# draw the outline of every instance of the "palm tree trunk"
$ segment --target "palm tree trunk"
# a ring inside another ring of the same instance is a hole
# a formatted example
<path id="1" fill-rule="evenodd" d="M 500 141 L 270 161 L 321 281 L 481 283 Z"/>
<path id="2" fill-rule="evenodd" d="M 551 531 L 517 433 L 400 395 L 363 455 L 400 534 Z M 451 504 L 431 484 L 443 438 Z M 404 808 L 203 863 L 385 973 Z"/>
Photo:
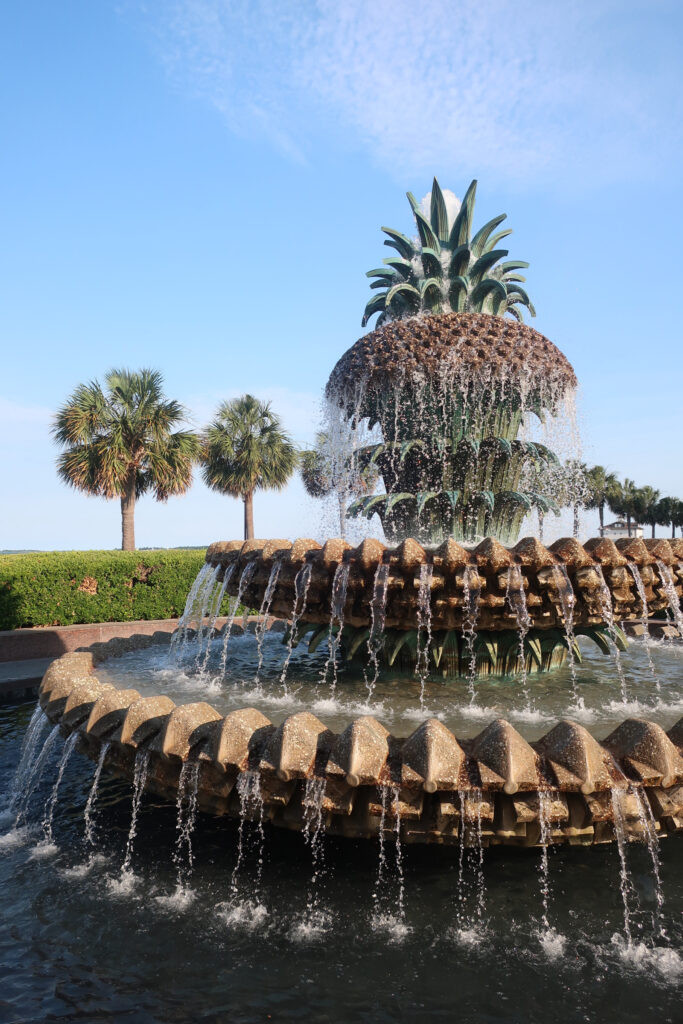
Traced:
<path id="1" fill-rule="evenodd" d="M 135 521 L 134 523 L 136 497 L 135 492 L 135 481 L 127 485 L 126 492 L 121 497 L 122 535 L 122 551 L 135 551 Z"/>
<path id="2" fill-rule="evenodd" d="M 652 534 L 651 532 L 652 539 L 655 539 L 655 524 L 653 521 L 652 526 Z"/>
<path id="3" fill-rule="evenodd" d="M 580 525 L 579 522 L 579 506 L 576 502 L 573 507 L 573 534 L 574 538 L 578 538 Z"/>
<path id="4" fill-rule="evenodd" d="M 253 491 L 247 493 L 243 496 L 244 506 L 244 540 L 254 539 L 253 501 Z"/>
<path id="5" fill-rule="evenodd" d="M 627 520 L 627 530 L 628 536 L 630 539 L 631 535 L 631 517 L 630 513 L 627 512 L 626 516 Z"/>
<path id="6" fill-rule="evenodd" d="M 671 538 L 674 539 L 675 539 L 675 534 L 676 526 L 674 522 L 672 520 L 672 531 Z"/>
<path id="7" fill-rule="evenodd" d="M 599 513 L 600 533 L 601 536 L 604 536 L 604 513 L 605 501 L 599 503 L 598 508 Z"/>

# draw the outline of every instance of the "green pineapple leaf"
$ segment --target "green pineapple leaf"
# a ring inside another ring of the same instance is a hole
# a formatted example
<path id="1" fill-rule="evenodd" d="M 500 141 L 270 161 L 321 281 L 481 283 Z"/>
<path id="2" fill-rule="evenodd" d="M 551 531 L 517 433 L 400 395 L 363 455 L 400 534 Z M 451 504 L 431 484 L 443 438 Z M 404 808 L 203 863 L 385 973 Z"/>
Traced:
<path id="1" fill-rule="evenodd" d="M 479 283 L 492 267 L 504 256 L 508 255 L 508 250 L 493 250 L 478 258 L 469 271 L 469 277 L 475 285 Z"/>
<path id="2" fill-rule="evenodd" d="M 434 277 L 440 279 L 443 275 L 443 271 L 441 261 L 438 254 L 432 249 L 426 247 L 422 249 L 421 255 L 424 272 L 427 277 Z"/>
<path id="3" fill-rule="evenodd" d="M 413 305 L 416 312 L 420 305 L 421 293 L 417 288 L 410 284 L 404 282 L 394 285 L 386 294 L 384 308 L 389 309 L 392 303 L 398 297 L 402 298 L 408 306 Z"/>
<path id="4" fill-rule="evenodd" d="M 466 244 L 457 247 L 452 253 L 449 268 L 449 276 L 452 278 L 465 274 L 468 268 L 471 256 L 471 251 L 468 245 Z"/>
<path id="5" fill-rule="evenodd" d="M 376 312 L 383 311 L 386 305 L 386 294 L 381 294 L 372 297 L 366 305 L 363 318 L 362 325 L 365 326 L 372 315 Z"/>
<path id="6" fill-rule="evenodd" d="M 472 239 L 471 244 L 471 248 L 475 258 L 481 256 L 485 250 L 486 244 L 492 231 L 503 221 L 506 219 L 507 214 L 501 214 L 491 220 L 478 231 Z"/>
<path id="7" fill-rule="evenodd" d="M 441 242 L 448 243 L 449 237 L 449 227 L 447 210 L 443 194 L 436 177 L 434 177 L 432 185 L 430 219 L 432 228 Z"/>
<path id="8" fill-rule="evenodd" d="M 463 199 L 460 210 L 454 221 L 451 231 L 449 243 L 451 248 L 456 248 L 458 246 L 469 243 L 474 206 L 477 183 L 476 179 L 470 183 Z"/>
<path id="9" fill-rule="evenodd" d="M 413 243 L 404 235 L 399 232 L 393 230 L 382 226 L 381 230 L 385 233 L 390 236 L 389 239 L 384 241 L 384 245 L 392 247 L 398 251 L 399 255 L 407 259 L 411 259 L 415 254 L 415 249 Z"/>
<path id="10" fill-rule="evenodd" d="M 467 278 L 459 275 L 451 280 L 449 287 L 449 302 L 452 310 L 456 312 L 461 312 L 466 308 L 469 284 Z"/>

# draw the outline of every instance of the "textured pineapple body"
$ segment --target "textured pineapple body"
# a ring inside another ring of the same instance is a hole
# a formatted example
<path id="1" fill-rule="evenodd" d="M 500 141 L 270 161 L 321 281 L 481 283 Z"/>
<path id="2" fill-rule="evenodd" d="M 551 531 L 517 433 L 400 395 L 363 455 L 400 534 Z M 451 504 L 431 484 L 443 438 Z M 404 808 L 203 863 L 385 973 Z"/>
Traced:
<path id="1" fill-rule="evenodd" d="M 350 516 L 379 514 L 386 536 L 393 542 L 410 535 L 426 543 L 438 543 L 448 537 L 471 542 L 488 535 L 510 544 L 517 538 L 525 514 L 534 507 L 546 512 L 555 507 L 550 496 L 528 486 L 529 479 L 557 463 L 556 456 L 544 445 L 517 439 L 521 426 L 530 413 L 542 418 L 546 409 L 552 412 L 577 383 L 572 367 L 556 346 L 540 333 L 516 321 L 483 313 L 446 313 L 392 321 L 361 338 L 337 363 L 327 384 L 327 395 L 343 416 L 353 421 L 366 418 L 370 426 L 380 426 L 383 441 L 355 453 L 361 464 L 375 464 L 383 478 L 386 494 L 362 497 L 349 508 Z"/>

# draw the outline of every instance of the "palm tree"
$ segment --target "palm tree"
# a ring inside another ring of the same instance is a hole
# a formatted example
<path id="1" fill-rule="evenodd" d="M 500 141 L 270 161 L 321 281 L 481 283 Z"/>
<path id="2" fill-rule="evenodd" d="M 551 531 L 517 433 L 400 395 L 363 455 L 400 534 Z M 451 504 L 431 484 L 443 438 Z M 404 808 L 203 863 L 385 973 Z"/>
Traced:
<path id="1" fill-rule="evenodd" d="M 655 528 L 657 521 L 657 506 L 660 496 L 660 492 L 649 486 L 645 486 L 638 489 L 635 496 L 634 505 L 634 513 L 640 520 L 651 525 L 652 531 L 652 538 L 655 538 Z"/>
<path id="2" fill-rule="evenodd" d="M 333 452 L 328 433 L 321 431 L 316 434 L 314 448 L 300 452 L 300 474 L 307 493 L 313 498 L 322 498 L 336 491 L 339 508 L 340 536 L 344 539 L 346 531 L 346 503 L 349 496 L 357 498 L 372 493 L 376 486 L 380 473 L 374 463 L 369 463 L 362 470 L 358 464 L 358 459 L 353 457 L 340 460 Z"/>
<path id="3" fill-rule="evenodd" d="M 271 411 L 270 403 L 263 403 L 247 393 L 238 398 L 220 404 L 213 421 L 203 433 L 202 446 L 203 478 L 211 489 L 242 499 L 244 503 L 244 537 L 249 540 L 254 536 L 253 513 L 253 497 L 256 489 L 283 489 L 297 466 L 298 453 L 289 436 L 283 431 L 279 418 Z"/>
<path id="4" fill-rule="evenodd" d="M 585 506 L 589 495 L 588 469 L 584 463 L 577 459 L 567 459 L 561 467 L 553 474 L 554 484 L 553 496 L 561 508 L 571 507 L 573 512 L 573 536 L 578 538 L 580 527 L 580 506 Z"/>
<path id="5" fill-rule="evenodd" d="M 632 532 L 632 520 L 637 514 L 636 508 L 637 500 L 636 496 L 638 489 L 632 479 L 625 478 L 624 483 L 615 488 L 608 499 L 609 506 L 615 513 L 626 517 L 628 537 L 630 537 Z"/>
<path id="6" fill-rule="evenodd" d="M 162 374 L 146 368 L 136 372 L 124 369 L 112 369 L 105 376 L 103 386 L 97 381 L 79 385 L 54 417 L 52 433 L 57 443 L 67 449 L 57 459 L 58 474 L 66 483 L 89 494 L 109 498 L 120 498 L 122 521 L 122 550 L 135 550 L 134 514 L 136 500 L 150 490 L 159 502 L 188 490 L 192 480 L 192 466 L 199 454 L 199 438 L 192 431 L 172 429 L 186 418 L 185 410 L 178 402 L 164 398 Z"/>
<path id="7" fill-rule="evenodd" d="M 587 471 L 586 478 L 588 492 L 586 500 L 586 508 L 597 509 L 599 514 L 600 530 L 601 537 L 604 532 L 604 507 L 609 504 L 609 497 L 619 483 L 615 473 L 609 472 L 602 466 L 596 465 Z"/>
<path id="8" fill-rule="evenodd" d="M 681 525 L 680 520 L 683 513 L 683 502 L 674 497 L 665 496 L 659 500 L 655 508 L 656 521 L 657 525 L 670 526 L 672 531 L 671 538 L 675 538 L 675 534 L 676 526 Z"/>

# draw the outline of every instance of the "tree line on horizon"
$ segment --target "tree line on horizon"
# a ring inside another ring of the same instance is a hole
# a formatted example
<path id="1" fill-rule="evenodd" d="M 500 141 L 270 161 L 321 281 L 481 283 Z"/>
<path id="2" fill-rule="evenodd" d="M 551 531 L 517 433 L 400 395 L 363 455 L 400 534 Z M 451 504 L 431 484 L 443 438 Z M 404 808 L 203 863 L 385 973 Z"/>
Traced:
<path id="1" fill-rule="evenodd" d="M 373 466 L 361 471 L 333 466 L 325 452 L 329 445 L 325 433 L 318 433 L 314 449 L 299 451 L 269 404 L 247 394 L 220 404 L 210 424 L 199 432 L 181 428 L 188 414 L 181 404 L 164 396 L 162 374 L 154 370 L 111 369 L 105 376 L 103 385 L 96 381 L 78 385 L 54 417 L 52 435 L 63 450 L 57 459 L 58 474 L 65 483 L 92 496 L 121 500 L 122 550 L 135 550 L 135 510 L 137 499 L 150 492 L 159 502 L 186 492 L 192 483 L 193 467 L 200 464 L 203 480 L 210 489 L 244 501 L 244 539 L 254 538 L 253 500 L 256 490 L 283 489 L 298 468 L 307 493 L 317 499 L 338 490 L 342 474 L 345 494 L 371 493 L 378 479 Z M 655 525 L 670 527 L 674 538 L 676 527 L 683 527 L 683 500 L 663 496 L 651 486 L 638 487 L 627 477 L 623 482 L 602 466 L 590 467 L 570 459 L 561 470 L 566 484 L 560 504 L 574 509 L 574 534 L 578 534 L 579 508 L 597 508 L 603 533 L 605 507 L 626 519 L 629 536 L 635 521 Z M 345 511 L 343 497 L 339 499 L 340 529 L 343 536 Z"/>

